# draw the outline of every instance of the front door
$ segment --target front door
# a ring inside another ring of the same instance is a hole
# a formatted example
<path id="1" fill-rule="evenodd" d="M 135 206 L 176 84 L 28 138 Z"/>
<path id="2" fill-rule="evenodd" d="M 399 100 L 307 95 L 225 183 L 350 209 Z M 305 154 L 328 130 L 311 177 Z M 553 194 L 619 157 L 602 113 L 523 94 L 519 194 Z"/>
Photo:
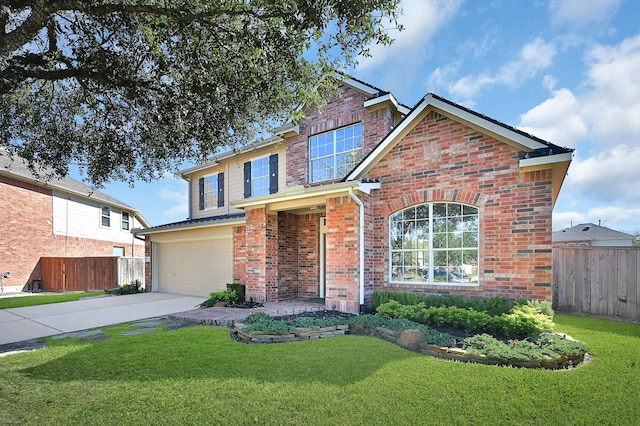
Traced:
<path id="1" fill-rule="evenodd" d="M 319 227 L 319 241 L 320 245 L 319 250 L 320 255 L 319 264 L 319 295 L 321 298 L 325 298 L 326 280 L 326 217 L 321 217 Z"/>

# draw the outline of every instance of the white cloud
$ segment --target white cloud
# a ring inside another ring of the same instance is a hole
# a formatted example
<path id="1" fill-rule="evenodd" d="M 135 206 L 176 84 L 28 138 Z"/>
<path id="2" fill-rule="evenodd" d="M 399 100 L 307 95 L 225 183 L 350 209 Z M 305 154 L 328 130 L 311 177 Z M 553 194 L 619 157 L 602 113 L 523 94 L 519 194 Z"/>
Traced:
<path id="1" fill-rule="evenodd" d="M 575 147 L 578 141 L 584 140 L 588 135 L 588 128 L 579 111 L 579 102 L 571 91 L 564 88 L 553 92 L 553 96 L 520 116 L 520 122 L 518 128 L 555 144 L 563 146 Z"/>
<path id="2" fill-rule="evenodd" d="M 551 19 L 554 24 L 560 26 L 565 26 L 575 30 L 583 28 L 595 23 L 601 25 L 606 22 L 618 11 L 620 4 L 620 0 L 551 0 L 549 4 L 549 11 L 551 15 Z"/>
<path id="3" fill-rule="evenodd" d="M 587 67 L 586 78 L 574 93 L 567 89 L 553 90 L 549 98 L 521 116 L 518 127 L 555 143 L 577 147 L 576 155 L 562 189 L 561 204 L 569 200 L 577 204 L 570 207 L 570 211 L 553 213 L 566 226 L 566 218 L 575 217 L 575 210 L 581 207 L 587 212 L 582 219 L 596 224 L 601 219 L 604 226 L 629 232 L 637 232 L 628 224 L 637 222 L 640 215 L 640 194 L 638 190 L 640 163 L 640 71 L 640 35 L 625 40 L 615 46 L 593 46 L 585 56 Z"/>
<path id="4" fill-rule="evenodd" d="M 637 218 L 640 214 L 640 208 L 627 208 L 616 206 L 601 206 L 599 207 L 591 208 L 588 212 L 589 221 L 612 229 L 634 234 L 640 230 L 630 228 L 630 223 L 636 222 Z"/>
<path id="5" fill-rule="evenodd" d="M 547 68 L 551 65 L 556 54 L 556 49 L 553 43 L 548 43 L 538 37 L 531 42 L 523 46 L 517 58 L 502 65 L 495 74 L 485 73 L 478 75 L 469 75 L 451 84 L 448 91 L 455 96 L 467 99 L 473 97 L 484 88 L 500 84 L 510 87 L 517 87 L 525 80 L 533 78 L 541 71 Z"/>
<path id="6" fill-rule="evenodd" d="M 163 215 L 170 220 L 184 220 L 188 215 L 188 188 L 183 188 L 175 189 L 171 187 L 166 187 L 161 189 L 158 195 L 162 200 L 170 202 L 169 203 L 170 208 L 163 211 Z"/>
<path id="7" fill-rule="evenodd" d="M 418 66 L 425 57 L 425 47 L 435 33 L 455 15 L 462 3 L 462 0 L 403 0 L 400 6 L 404 12 L 399 18 L 399 23 L 404 26 L 404 31 L 392 33 L 395 43 L 391 46 L 373 45 L 370 50 L 371 57 L 360 59 L 359 70 L 365 70 L 380 65 L 388 61 L 402 63 L 408 55 L 412 58 L 413 65 Z"/>
<path id="8" fill-rule="evenodd" d="M 577 225 L 577 224 L 584 223 L 588 222 L 587 217 L 583 214 L 575 211 L 557 212 L 554 211 L 552 216 L 553 226 L 553 230 L 555 231 Z"/>
<path id="9" fill-rule="evenodd" d="M 640 132 L 640 79 L 640 35 L 627 39 L 615 46 L 598 46 L 592 49 L 587 58 L 590 67 L 586 84 L 587 91 L 580 101 L 584 103 L 584 114 L 590 121 L 596 136 L 607 146 L 632 142 L 637 143 Z"/>
<path id="10" fill-rule="evenodd" d="M 568 190 L 587 200 L 595 200 L 599 203 L 610 203 L 623 200 L 631 207 L 640 207 L 640 191 L 638 191 L 638 170 L 640 170 L 640 146 L 631 146 L 622 145 L 609 148 L 603 147 L 598 148 L 599 151 L 583 159 L 582 153 L 574 159 L 565 182 Z"/>

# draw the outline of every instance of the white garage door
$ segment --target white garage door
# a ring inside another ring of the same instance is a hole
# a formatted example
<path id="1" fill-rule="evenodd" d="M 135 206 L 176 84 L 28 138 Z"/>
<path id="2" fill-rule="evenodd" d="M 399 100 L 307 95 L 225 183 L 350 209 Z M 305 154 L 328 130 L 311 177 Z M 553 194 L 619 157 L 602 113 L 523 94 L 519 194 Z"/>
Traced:
<path id="1" fill-rule="evenodd" d="M 154 246 L 154 259 L 157 263 L 158 283 L 158 291 L 163 292 L 208 297 L 211 292 L 225 290 L 227 283 L 233 282 L 233 244 L 231 236 L 223 238 L 208 240 L 202 240 L 160 243 Z"/>

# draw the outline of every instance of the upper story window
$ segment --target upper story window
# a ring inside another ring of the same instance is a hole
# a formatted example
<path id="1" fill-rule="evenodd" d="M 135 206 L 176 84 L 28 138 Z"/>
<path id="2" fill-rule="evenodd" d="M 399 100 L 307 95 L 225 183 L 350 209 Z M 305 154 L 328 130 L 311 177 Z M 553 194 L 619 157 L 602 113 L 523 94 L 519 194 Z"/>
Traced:
<path id="1" fill-rule="evenodd" d="M 310 179 L 311 182 L 317 182 L 344 177 L 355 165 L 362 158 L 362 124 L 357 124 L 314 136 L 309 139 Z"/>
<path id="2" fill-rule="evenodd" d="M 278 193 L 278 154 L 271 155 L 252 160 L 244 163 L 244 197 L 246 198 Z"/>
<path id="3" fill-rule="evenodd" d="M 390 258 L 390 281 L 397 283 L 447 284 L 468 284 L 477 285 L 478 278 L 479 216 L 477 207 L 455 203 L 438 202 L 440 203 L 428 203 L 410 207 L 394 214 L 389 218 Z"/>
<path id="4" fill-rule="evenodd" d="M 121 229 L 125 231 L 129 231 L 130 229 L 130 214 L 127 212 L 122 212 L 121 219 Z"/>
<path id="5" fill-rule="evenodd" d="M 269 166 L 268 157 L 263 157 L 259 159 L 251 161 L 251 192 L 252 196 L 256 196 L 267 195 L 269 192 Z"/>
<path id="6" fill-rule="evenodd" d="M 224 206 L 224 173 L 218 173 L 209 175 L 199 178 L 199 210 L 209 210 Z"/>
<path id="7" fill-rule="evenodd" d="M 102 207 L 101 208 L 101 221 L 100 223 L 102 227 L 110 227 L 110 215 L 111 211 L 109 207 L 104 206 Z"/>

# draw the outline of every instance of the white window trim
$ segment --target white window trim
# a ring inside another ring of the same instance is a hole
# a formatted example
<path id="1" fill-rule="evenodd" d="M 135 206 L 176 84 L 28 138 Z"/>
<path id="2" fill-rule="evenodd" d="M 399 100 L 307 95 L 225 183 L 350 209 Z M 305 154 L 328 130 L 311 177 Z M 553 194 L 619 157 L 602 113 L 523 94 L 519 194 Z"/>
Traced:
<path id="1" fill-rule="evenodd" d="M 132 216 L 129 212 L 123 211 L 121 213 L 120 230 L 124 232 L 131 232 L 132 226 Z M 129 224 L 128 225 L 128 229 L 123 229 L 123 224 L 125 223 Z M 128 215 L 128 220 L 124 221 L 124 215 Z"/>
<path id="2" fill-rule="evenodd" d="M 221 172 L 215 172 L 217 173 L 213 173 L 205 175 L 203 177 L 205 181 L 205 187 L 206 185 L 206 179 L 209 177 L 215 176 L 216 178 L 216 183 L 215 188 L 211 191 L 216 194 L 215 195 L 215 199 L 216 201 L 213 206 L 207 206 L 207 195 L 206 197 L 207 192 L 205 190 L 204 195 L 204 211 L 210 211 L 219 209 L 217 201 L 218 197 L 218 177 L 220 173 Z"/>
<path id="3" fill-rule="evenodd" d="M 263 194 L 259 196 L 269 195 L 269 187 L 270 171 L 270 167 L 269 160 L 272 154 L 273 153 L 267 153 L 269 154 L 257 156 L 248 160 L 251 164 L 251 168 L 252 174 L 254 169 L 253 165 L 254 161 L 263 160 L 261 159 L 266 159 L 267 163 L 267 172 L 266 176 L 267 182 L 267 190 L 266 194 Z M 253 184 L 254 180 L 253 176 L 251 176 L 251 197 L 256 197 L 254 190 Z"/>
<path id="4" fill-rule="evenodd" d="M 100 206 L 99 213 L 100 211 L 100 216 L 99 223 L 101 228 L 110 229 L 111 227 L 111 215 L 112 211 L 110 207 L 106 206 Z M 103 225 L 103 218 L 105 218 L 106 216 L 109 220 L 109 225 Z M 104 215 L 103 212 L 106 208 L 109 213 L 108 215 Z"/>
<path id="5" fill-rule="evenodd" d="M 336 157 L 340 154 L 359 151 L 357 149 L 346 151 L 336 152 L 336 135 L 338 131 L 351 127 L 361 126 L 361 133 L 360 152 L 362 152 L 362 148 L 364 137 L 362 133 L 364 129 L 361 121 L 357 123 L 354 123 L 327 131 L 319 133 L 309 136 L 307 144 L 308 160 L 308 178 L 310 183 L 316 183 L 329 181 L 342 178 L 345 176 L 337 176 L 336 173 L 337 170 Z M 329 133 L 333 134 L 333 153 L 330 155 L 314 158 L 311 157 L 311 141 L 314 137 L 318 137 Z M 330 158 L 330 156 L 333 160 L 333 164 L 332 169 L 334 173 L 333 177 L 327 179 L 313 180 L 312 162 L 319 159 Z"/>
<path id="6" fill-rule="evenodd" d="M 464 283 L 452 282 L 435 282 L 433 279 L 433 274 L 430 274 L 430 280 L 425 282 L 407 281 L 393 280 L 393 260 L 391 242 L 391 218 L 396 214 L 409 208 L 416 207 L 416 205 L 403 208 L 389 215 L 387 223 L 388 263 L 388 282 L 392 284 L 432 287 L 463 287 L 467 288 L 480 286 L 481 276 L 481 259 L 480 254 L 481 248 L 480 235 L 481 237 L 480 220 L 480 209 L 476 206 L 468 204 L 449 201 L 430 201 L 419 205 L 429 205 L 429 235 L 433 236 L 433 204 L 456 204 L 476 208 L 478 212 L 478 263 L 477 267 L 478 273 L 478 278 L 477 282 Z M 434 259 L 433 238 L 429 238 L 429 265 L 434 265 Z"/>

